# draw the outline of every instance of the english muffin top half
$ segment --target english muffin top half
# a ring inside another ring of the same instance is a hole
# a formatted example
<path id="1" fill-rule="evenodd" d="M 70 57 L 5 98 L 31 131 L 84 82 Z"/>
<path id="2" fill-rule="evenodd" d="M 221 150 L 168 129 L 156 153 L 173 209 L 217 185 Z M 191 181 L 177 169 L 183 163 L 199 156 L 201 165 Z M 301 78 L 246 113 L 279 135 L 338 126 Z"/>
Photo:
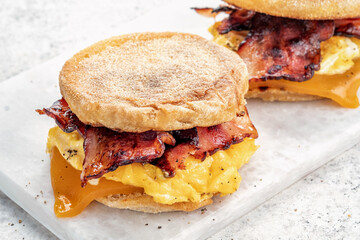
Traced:
<path id="1" fill-rule="evenodd" d="M 143 132 L 148 130 L 163 131 L 185 129 L 202 126 L 211 126 L 232 120 L 243 110 L 245 102 L 244 96 L 248 89 L 248 73 L 245 64 L 237 54 L 214 43 L 192 34 L 165 32 L 167 33 L 137 33 L 113 37 L 99 42 L 79 52 L 66 62 L 60 74 L 59 81 L 61 93 L 69 105 L 71 109 L 82 122 L 94 126 L 102 126 L 120 131 L 135 132 Z"/>

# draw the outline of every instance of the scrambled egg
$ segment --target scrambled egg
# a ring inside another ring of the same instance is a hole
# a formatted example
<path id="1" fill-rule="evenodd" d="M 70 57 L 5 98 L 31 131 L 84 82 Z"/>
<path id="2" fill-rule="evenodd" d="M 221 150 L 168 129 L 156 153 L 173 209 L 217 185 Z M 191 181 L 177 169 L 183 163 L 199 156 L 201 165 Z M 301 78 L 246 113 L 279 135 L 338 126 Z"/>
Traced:
<path id="1" fill-rule="evenodd" d="M 104 175 L 105 179 L 121 182 L 125 184 L 144 188 L 144 192 L 153 197 L 154 201 L 165 204 L 172 204 L 178 202 L 188 202 L 186 201 L 198 202 L 210 198 L 215 194 L 227 195 L 236 191 L 241 181 L 241 177 L 237 170 L 244 164 L 248 162 L 251 157 L 258 147 L 254 144 L 254 139 L 246 139 L 241 143 L 233 145 L 228 149 L 223 151 L 219 151 L 213 155 L 208 157 L 203 161 L 190 157 L 185 160 L 186 170 L 177 170 L 176 175 L 171 178 L 165 178 L 161 170 L 156 166 L 149 164 L 143 164 L 136 163 L 119 167 L 117 170 Z M 53 127 L 49 132 L 47 147 L 49 152 L 53 147 L 57 147 L 65 159 L 76 169 L 81 170 L 84 157 L 83 144 L 83 140 L 77 132 L 69 133 L 64 133 L 59 127 Z"/>
<path id="2" fill-rule="evenodd" d="M 321 42 L 321 57 L 322 57 L 320 70 L 315 73 L 318 74 L 331 75 L 344 73 L 348 70 L 354 66 L 354 60 L 360 57 L 360 40 L 355 38 L 351 38 L 339 36 L 334 36 L 326 41 Z"/>

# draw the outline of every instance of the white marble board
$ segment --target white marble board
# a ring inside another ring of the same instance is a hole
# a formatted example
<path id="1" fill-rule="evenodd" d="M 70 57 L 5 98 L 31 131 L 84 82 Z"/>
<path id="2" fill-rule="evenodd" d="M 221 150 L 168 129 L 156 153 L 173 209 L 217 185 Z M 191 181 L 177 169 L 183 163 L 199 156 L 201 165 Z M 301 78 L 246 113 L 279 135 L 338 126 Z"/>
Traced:
<path id="1" fill-rule="evenodd" d="M 170 213 L 155 215 L 122 210 L 114 210 L 96 203 L 91 204 L 80 216 L 67 219 L 57 219 L 53 212 L 53 198 L 49 173 L 49 159 L 44 150 L 48 129 L 55 124 L 51 119 L 37 114 L 34 109 L 48 106 L 60 97 L 57 82 L 58 73 L 66 59 L 78 50 L 93 42 L 109 36 L 91 36 L 88 43 L 77 46 L 72 50 L 52 60 L 8 80 L 0 84 L 0 161 L 1 165 L 0 176 L 0 189 L 45 226 L 62 239 L 137 239 L 146 236 L 146 239 L 188 239 L 205 238 L 224 227 L 318 167 L 360 141 L 360 109 L 345 109 L 328 100 L 300 103 L 268 103 L 260 101 L 249 101 L 248 106 L 251 117 L 260 135 L 257 143 L 261 146 L 248 165 L 240 170 L 243 181 L 238 191 L 230 196 L 223 198 L 216 198 L 215 203 L 207 208 L 205 212 L 197 211 L 190 213 Z M 205 6 L 203 2 L 191 1 L 165 6 L 119 28 L 115 35 L 132 32 L 147 31 L 179 31 L 196 33 L 210 39 L 207 29 L 213 20 L 201 17 L 188 8 L 192 6 Z M 218 2 L 211 2 L 209 6 L 215 6 Z"/>

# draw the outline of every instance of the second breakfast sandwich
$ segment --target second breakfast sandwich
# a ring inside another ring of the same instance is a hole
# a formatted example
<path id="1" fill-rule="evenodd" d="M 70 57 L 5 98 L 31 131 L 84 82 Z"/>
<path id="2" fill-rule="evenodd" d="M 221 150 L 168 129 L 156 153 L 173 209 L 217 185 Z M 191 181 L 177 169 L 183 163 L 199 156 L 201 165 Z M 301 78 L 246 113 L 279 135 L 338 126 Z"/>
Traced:
<path id="1" fill-rule="evenodd" d="M 58 126 L 49 130 L 47 149 L 51 154 L 51 175 L 55 198 L 55 214 L 60 217 L 74 216 L 82 211 L 91 201 L 96 200 L 111 207 L 122 208 L 154 213 L 168 211 L 191 211 L 211 203 L 215 194 L 226 195 L 234 192 L 239 186 L 241 178 L 237 170 L 247 162 L 257 148 L 254 143 L 258 133 L 250 120 L 245 105 L 244 96 L 248 88 L 248 73 L 244 63 L 234 52 L 195 35 L 178 33 L 136 33 L 115 37 L 101 41 L 79 52 L 66 62 L 60 74 L 59 81 L 62 98 L 50 107 L 37 111 L 55 119 Z"/>
<path id="2" fill-rule="evenodd" d="M 213 35 L 216 42 L 229 48 L 238 53 L 248 66 L 250 84 L 247 98 L 261 98 L 265 100 L 296 101 L 310 100 L 320 98 L 329 98 L 344 107 L 355 108 L 359 106 L 357 94 L 360 82 L 360 0 L 248 0 L 224 0 L 227 4 L 214 9 L 209 8 L 195 9 L 200 14 L 213 17 L 220 13 L 229 14 L 223 20 L 215 23 L 209 30 Z"/>

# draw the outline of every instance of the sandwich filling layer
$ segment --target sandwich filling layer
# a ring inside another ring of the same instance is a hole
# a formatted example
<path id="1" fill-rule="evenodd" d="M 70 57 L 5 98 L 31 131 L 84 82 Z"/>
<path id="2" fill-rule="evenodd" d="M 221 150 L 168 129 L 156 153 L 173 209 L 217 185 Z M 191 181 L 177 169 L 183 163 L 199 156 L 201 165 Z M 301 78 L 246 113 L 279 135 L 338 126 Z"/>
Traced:
<path id="1" fill-rule="evenodd" d="M 163 131 L 170 131 L 178 129 L 188 129 L 196 127 L 205 127 L 215 125 L 232 120 L 242 109 L 245 104 L 244 96 L 248 89 L 248 75 L 245 63 L 235 53 L 224 48 L 213 42 L 196 35 L 184 33 L 166 32 L 159 33 L 149 32 L 147 33 L 135 33 L 112 37 L 96 43 L 77 53 L 64 64 L 59 76 L 59 84 L 61 95 L 65 98 L 71 109 L 83 123 L 94 126 L 103 126 L 108 128 L 126 132 L 143 132 L 152 130 Z"/>
<path id="2" fill-rule="evenodd" d="M 245 107 L 243 112 L 231 121 L 208 127 L 198 127 L 190 129 L 169 131 L 150 131 L 137 133 L 119 132 L 103 127 L 95 127 L 83 124 L 71 110 L 65 100 L 61 99 L 48 108 L 37 110 L 40 114 L 45 114 L 55 119 L 58 126 L 49 130 L 47 149 L 52 156 L 52 183 L 56 200 L 55 205 L 55 213 L 61 217 L 77 215 L 93 200 L 115 194 L 125 195 L 134 194 L 147 194 L 156 203 L 169 205 L 187 202 L 198 203 L 192 206 L 201 206 L 204 201 L 209 202 L 214 194 L 226 195 L 235 192 L 239 185 L 241 178 L 237 170 L 248 161 L 257 148 L 254 143 L 254 139 L 258 136 L 255 128 L 251 122 Z"/>
<path id="3" fill-rule="evenodd" d="M 199 127 L 183 130 L 165 131 L 150 131 L 137 133 L 121 132 L 116 131 L 103 127 L 95 127 L 83 124 L 71 110 L 64 98 L 53 104 L 50 108 L 45 108 L 41 110 L 36 110 L 41 114 L 45 114 L 55 119 L 61 130 L 67 133 L 77 131 L 84 140 L 83 144 L 84 152 L 83 168 L 81 176 L 82 186 L 85 186 L 88 180 L 100 178 L 105 174 L 116 170 L 119 166 L 128 165 L 134 163 L 150 163 L 159 167 L 167 178 L 174 176 L 177 169 L 185 169 L 184 161 L 188 156 L 192 156 L 197 159 L 204 160 L 206 156 L 214 154 L 219 150 L 223 150 L 228 148 L 233 144 L 240 143 L 246 138 L 257 138 L 258 134 L 249 117 L 245 106 L 243 112 L 232 120 L 221 124 L 208 127 Z"/>
<path id="4" fill-rule="evenodd" d="M 137 193 L 144 193 L 152 197 L 155 202 L 163 204 L 174 204 L 180 202 L 201 202 L 211 198 L 216 194 L 226 195 L 235 192 L 239 186 L 241 179 L 238 169 L 244 164 L 248 162 L 251 156 L 256 151 L 257 147 L 254 143 L 254 139 L 246 138 L 240 143 L 232 145 L 228 150 L 221 150 L 203 160 L 197 159 L 192 156 L 187 157 L 184 162 L 185 168 L 177 170 L 174 177 L 165 177 L 162 171 L 159 167 L 149 164 L 134 163 L 118 167 L 115 171 L 104 174 L 99 181 L 88 185 L 82 188 L 80 178 L 84 156 L 83 143 L 84 141 L 78 132 L 67 133 L 63 132 L 59 127 L 53 127 L 49 132 L 47 147 L 52 156 L 51 171 L 52 182 L 55 199 L 55 204 L 54 208 L 55 212 L 58 217 L 70 217 L 78 214 L 92 201 L 99 197 L 103 197 L 114 194 L 121 194 L 125 195 Z"/>
<path id="5" fill-rule="evenodd" d="M 232 6 L 225 6 L 215 9 L 196 9 L 200 14 L 213 16 L 222 11 L 230 15 L 220 22 L 215 23 L 209 30 L 214 35 L 214 41 L 235 51 L 245 60 L 249 71 L 250 79 L 249 90 L 258 89 L 265 91 L 269 88 L 304 94 L 313 95 L 332 99 L 345 107 L 355 108 L 360 105 L 356 94 L 360 84 L 359 56 L 360 42 L 360 19 L 320 20 L 304 20 L 276 17 L 242 9 Z"/>

